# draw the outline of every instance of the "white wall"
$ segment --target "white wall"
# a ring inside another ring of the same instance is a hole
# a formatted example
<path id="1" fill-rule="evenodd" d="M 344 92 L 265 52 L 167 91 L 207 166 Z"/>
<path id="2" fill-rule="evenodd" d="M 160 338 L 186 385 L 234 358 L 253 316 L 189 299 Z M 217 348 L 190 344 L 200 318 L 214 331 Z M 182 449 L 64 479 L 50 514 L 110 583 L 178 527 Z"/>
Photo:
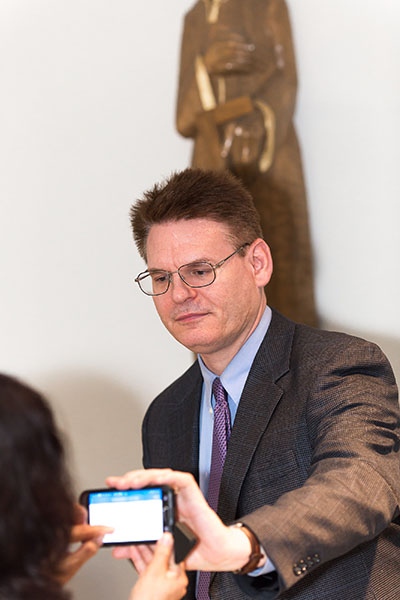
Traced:
<path id="1" fill-rule="evenodd" d="M 398 301 L 400 290 L 400 237 L 397 230 L 400 220 L 400 180 L 399 175 L 400 153 L 400 40 L 398 33 L 400 6 L 396 0 L 384 0 L 379 4 L 372 0 L 323 0 L 289 0 L 298 58 L 300 85 L 296 119 L 305 163 L 316 265 L 316 287 L 319 312 L 326 327 L 345 330 L 377 341 L 389 355 L 396 372 L 400 375 L 400 320 L 398 312 Z"/>
<path id="2" fill-rule="evenodd" d="M 180 33 L 183 15 L 193 0 L 135 0 L 2 0 L 0 7 L 0 192 L 1 196 L 0 239 L 0 370 L 19 375 L 49 395 L 70 441 L 77 490 L 102 484 L 105 476 L 140 465 L 140 422 L 149 400 L 189 364 L 192 356 L 166 335 L 152 309 L 151 301 L 136 290 L 131 279 L 143 267 L 131 240 L 128 218 L 129 205 L 156 180 L 188 164 L 191 144 L 175 134 L 174 118 Z M 316 286 L 319 311 L 326 326 L 350 331 L 380 342 L 400 374 L 400 324 L 397 308 L 399 294 L 399 198 L 400 42 L 397 34 L 400 6 L 396 0 L 351 0 L 289 0 L 300 78 L 297 122 L 304 160 L 316 263 Z M 72 586 L 78 598 L 126 598 L 134 577 L 130 565 L 113 561 L 108 550 L 104 550 L 79 574 Z"/>

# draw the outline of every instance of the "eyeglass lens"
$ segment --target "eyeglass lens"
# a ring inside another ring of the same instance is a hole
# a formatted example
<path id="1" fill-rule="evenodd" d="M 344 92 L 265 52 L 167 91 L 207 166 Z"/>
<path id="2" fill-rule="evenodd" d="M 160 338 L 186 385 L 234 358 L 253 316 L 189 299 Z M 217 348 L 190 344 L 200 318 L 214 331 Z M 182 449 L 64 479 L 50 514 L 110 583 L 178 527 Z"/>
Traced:
<path id="1" fill-rule="evenodd" d="M 209 285 L 215 280 L 215 274 L 212 265 L 206 262 L 196 262 L 181 267 L 178 271 L 180 277 L 185 283 L 192 287 L 201 287 Z M 152 295 L 162 294 L 168 289 L 169 283 L 169 276 L 168 272 L 160 270 L 161 271 L 153 271 L 139 280 L 140 286 L 145 293 Z"/>

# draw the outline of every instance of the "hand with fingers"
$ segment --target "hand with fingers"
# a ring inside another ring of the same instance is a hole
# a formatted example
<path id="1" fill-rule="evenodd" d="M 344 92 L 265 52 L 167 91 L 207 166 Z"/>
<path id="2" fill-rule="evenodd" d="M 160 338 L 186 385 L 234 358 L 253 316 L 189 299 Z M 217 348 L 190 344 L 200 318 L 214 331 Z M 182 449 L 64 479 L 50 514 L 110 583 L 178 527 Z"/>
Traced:
<path id="1" fill-rule="evenodd" d="M 114 530 L 108 527 L 98 526 L 91 526 L 86 523 L 87 517 L 86 511 L 81 505 L 76 505 L 76 525 L 72 526 L 70 544 L 80 544 L 76 549 L 68 552 L 59 567 L 59 571 L 56 577 L 61 584 L 67 583 L 84 564 L 97 553 L 103 542 L 103 538 L 106 533 L 110 533 Z"/>
<path id="2" fill-rule="evenodd" d="M 130 595 L 129 600 L 153 600 L 155 597 L 158 600 L 179 600 L 185 595 L 188 581 L 183 564 L 177 565 L 173 562 L 172 554 L 173 548 L 173 539 L 171 533 L 164 533 L 163 535 L 154 547 L 154 552 L 150 549 L 142 556 L 140 552 L 135 553 L 136 547 L 131 547 L 132 558 L 139 574 L 139 579 L 133 588 Z"/>
<path id="3" fill-rule="evenodd" d="M 231 571 L 241 568 L 248 560 L 251 550 L 249 539 L 240 529 L 226 526 L 208 504 L 196 482 L 191 474 L 164 469 L 149 469 L 128 472 L 123 477 L 111 477 L 107 478 L 107 484 L 118 489 L 140 488 L 151 485 L 168 485 L 175 489 L 177 516 L 178 520 L 186 524 L 198 538 L 199 542 L 188 555 L 185 564 L 187 570 L 220 571 Z M 152 551 L 151 546 L 139 546 L 114 549 L 113 555 L 117 558 L 128 558 L 132 560 L 139 571 L 151 559 Z"/>

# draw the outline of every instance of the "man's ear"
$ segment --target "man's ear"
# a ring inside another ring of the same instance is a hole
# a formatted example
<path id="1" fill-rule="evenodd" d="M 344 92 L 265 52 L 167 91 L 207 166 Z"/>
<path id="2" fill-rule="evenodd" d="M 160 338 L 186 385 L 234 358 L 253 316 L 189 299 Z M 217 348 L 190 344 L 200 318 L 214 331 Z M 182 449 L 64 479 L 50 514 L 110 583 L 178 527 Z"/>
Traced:
<path id="1" fill-rule="evenodd" d="M 262 288 L 270 282 L 273 270 L 273 263 L 270 249 L 266 242 L 262 238 L 257 238 L 250 246 L 247 255 L 252 266 L 255 280 L 257 287 Z"/>

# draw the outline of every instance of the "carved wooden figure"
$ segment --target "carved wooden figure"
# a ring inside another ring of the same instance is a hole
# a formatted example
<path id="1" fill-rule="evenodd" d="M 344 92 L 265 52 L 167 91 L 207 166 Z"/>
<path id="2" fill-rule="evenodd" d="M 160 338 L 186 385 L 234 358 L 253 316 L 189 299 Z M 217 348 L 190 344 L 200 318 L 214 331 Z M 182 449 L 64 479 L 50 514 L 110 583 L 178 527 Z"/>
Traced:
<path id="1" fill-rule="evenodd" d="M 240 178 L 252 194 L 260 215 L 265 238 L 271 247 L 275 268 L 274 275 L 267 288 L 268 302 L 296 321 L 316 325 L 311 250 L 306 200 L 300 154 L 293 121 L 297 82 L 291 31 L 285 0 L 199 0 L 186 15 L 182 42 L 177 114 L 177 126 L 181 135 L 195 139 L 192 166 L 207 169 L 229 169 Z"/>

